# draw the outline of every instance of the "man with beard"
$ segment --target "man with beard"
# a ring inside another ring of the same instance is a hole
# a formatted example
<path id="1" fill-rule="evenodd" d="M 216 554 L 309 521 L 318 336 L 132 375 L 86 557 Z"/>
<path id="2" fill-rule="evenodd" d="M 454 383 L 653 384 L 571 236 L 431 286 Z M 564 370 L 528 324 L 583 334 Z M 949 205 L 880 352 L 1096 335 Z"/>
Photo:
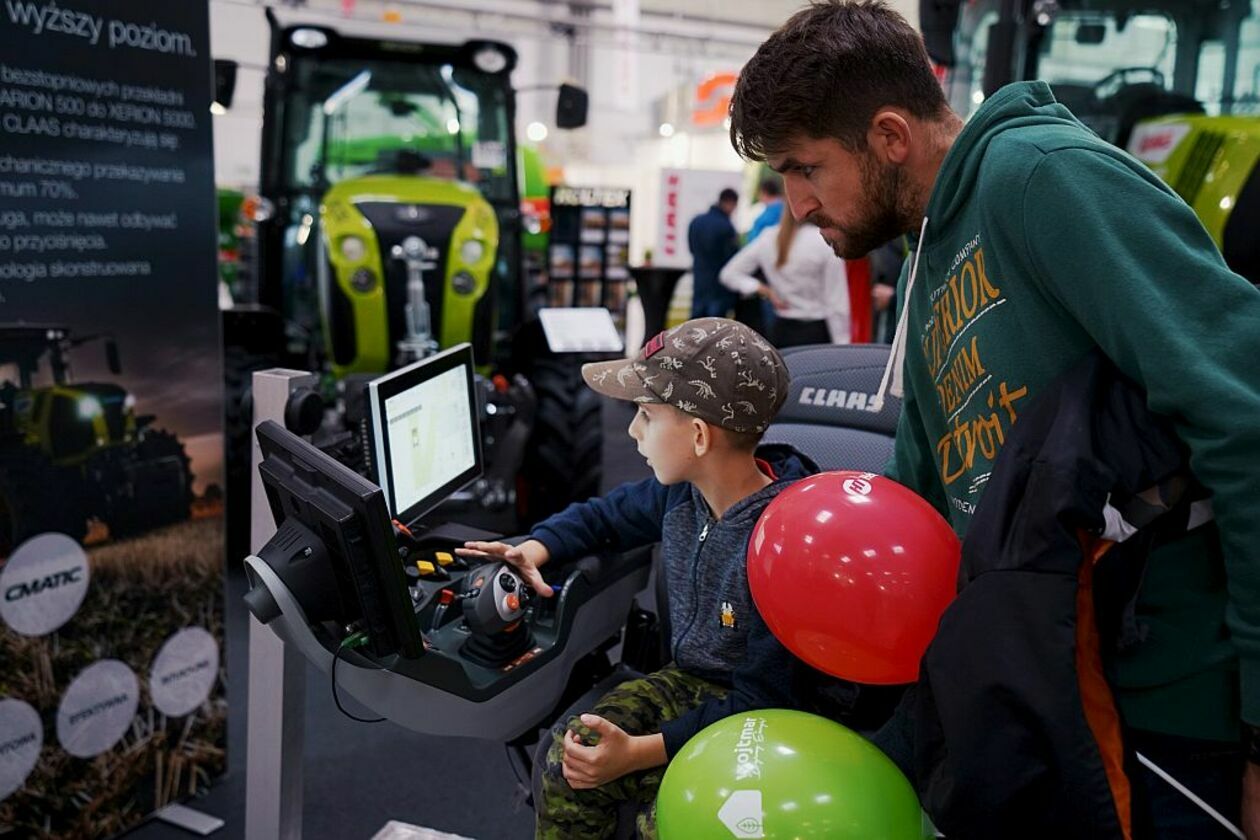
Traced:
<path id="1" fill-rule="evenodd" d="M 1260 292 L 1229 270 L 1193 212 L 1143 165 L 1099 139 L 1060 105 L 1042 81 L 1009 85 L 988 99 L 967 124 L 948 108 L 918 33 L 882 2 L 821 1 L 799 12 L 765 42 L 741 73 L 731 104 L 731 139 L 737 151 L 782 173 L 789 212 L 817 227 L 839 257 L 854 259 L 905 233 L 913 249 L 898 286 L 899 325 L 884 384 L 904 399 L 890 474 L 930 501 L 965 537 L 1006 436 L 1039 395 L 1088 354 L 1099 352 L 1145 393 L 1149 411 L 1168 417 L 1188 451 L 1195 478 L 1210 492 L 1215 521 L 1185 520 L 1182 530 L 1151 548 L 1130 618 L 1134 643 L 1110 656 L 1108 677 L 1124 722 L 1124 744 L 1141 752 L 1244 828 L 1249 838 L 1260 837 L 1260 411 Z M 1204 811 L 1148 770 L 1129 767 L 1136 803 L 1161 836 L 1214 837 L 1223 830 Z M 881 745 L 895 743 L 896 731 L 881 733 Z"/>

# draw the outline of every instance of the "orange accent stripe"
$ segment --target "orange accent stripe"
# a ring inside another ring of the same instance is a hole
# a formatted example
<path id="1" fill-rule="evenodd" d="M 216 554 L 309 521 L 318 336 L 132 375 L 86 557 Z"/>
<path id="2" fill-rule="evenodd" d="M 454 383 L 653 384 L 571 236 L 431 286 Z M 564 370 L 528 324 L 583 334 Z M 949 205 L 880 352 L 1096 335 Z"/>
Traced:
<path id="1" fill-rule="evenodd" d="M 1132 793 L 1129 780 L 1124 770 L 1123 741 L 1118 711 L 1103 671 L 1099 635 L 1094 608 L 1093 578 L 1096 563 L 1115 543 L 1082 533 L 1079 537 L 1086 559 L 1079 572 L 1076 605 L 1076 666 L 1084 713 L 1092 734 L 1098 744 L 1124 839 L 1132 839 Z"/>

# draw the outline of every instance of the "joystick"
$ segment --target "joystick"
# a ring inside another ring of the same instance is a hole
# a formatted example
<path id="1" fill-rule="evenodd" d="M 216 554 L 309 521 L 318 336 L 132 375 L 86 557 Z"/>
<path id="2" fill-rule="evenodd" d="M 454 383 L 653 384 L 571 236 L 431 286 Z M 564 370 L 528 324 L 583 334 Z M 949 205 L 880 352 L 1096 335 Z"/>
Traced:
<path id="1" fill-rule="evenodd" d="M 462 602 L 463 613 L 471 634 L 460 651 L 471 660 L 486 667 L 497 668 L 503 666 L 528 650 L 532 643 L 532 635 L 521 620 L 532 597 L 530 588 L 509 564 L 493 563 L 478 567 L 466 576 Z"/>

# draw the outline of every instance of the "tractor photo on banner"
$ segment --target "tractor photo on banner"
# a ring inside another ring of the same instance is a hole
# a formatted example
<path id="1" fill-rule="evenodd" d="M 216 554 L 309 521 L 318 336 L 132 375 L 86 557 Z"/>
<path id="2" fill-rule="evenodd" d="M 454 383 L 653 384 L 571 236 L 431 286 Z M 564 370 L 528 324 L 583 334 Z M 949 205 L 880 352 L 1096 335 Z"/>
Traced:
<path id="1" fill-rule="evenodd" d="M 126 831 L 157 809 L 205 789 L 226 767 L 226 701 L 223 674 L 223 436 L 211 126 L 211 63 L 206 2 L 183 2 L 137 15 L 135 3 L 96 0 L 55 7 L 15 0 L 0 8 L 0 499 L 0 836 L 104 838 Z"/>

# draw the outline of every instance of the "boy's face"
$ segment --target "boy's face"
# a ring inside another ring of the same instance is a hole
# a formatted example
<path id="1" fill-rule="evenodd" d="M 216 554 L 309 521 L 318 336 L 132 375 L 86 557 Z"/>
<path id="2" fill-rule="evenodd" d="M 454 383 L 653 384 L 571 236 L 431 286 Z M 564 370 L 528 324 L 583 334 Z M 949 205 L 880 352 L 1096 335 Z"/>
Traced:
<path id="1" fill-rule="evenodd" d="M 693 466 L 697 460 L 695 423 L 702 422 L 671 406 L 662 404 L 639 404 L 637 412 L 628 429 L 629 435 L 636 441 L 638 452 L 646 458 L 658 481 L 665 486 L 688 480 Z"/>

